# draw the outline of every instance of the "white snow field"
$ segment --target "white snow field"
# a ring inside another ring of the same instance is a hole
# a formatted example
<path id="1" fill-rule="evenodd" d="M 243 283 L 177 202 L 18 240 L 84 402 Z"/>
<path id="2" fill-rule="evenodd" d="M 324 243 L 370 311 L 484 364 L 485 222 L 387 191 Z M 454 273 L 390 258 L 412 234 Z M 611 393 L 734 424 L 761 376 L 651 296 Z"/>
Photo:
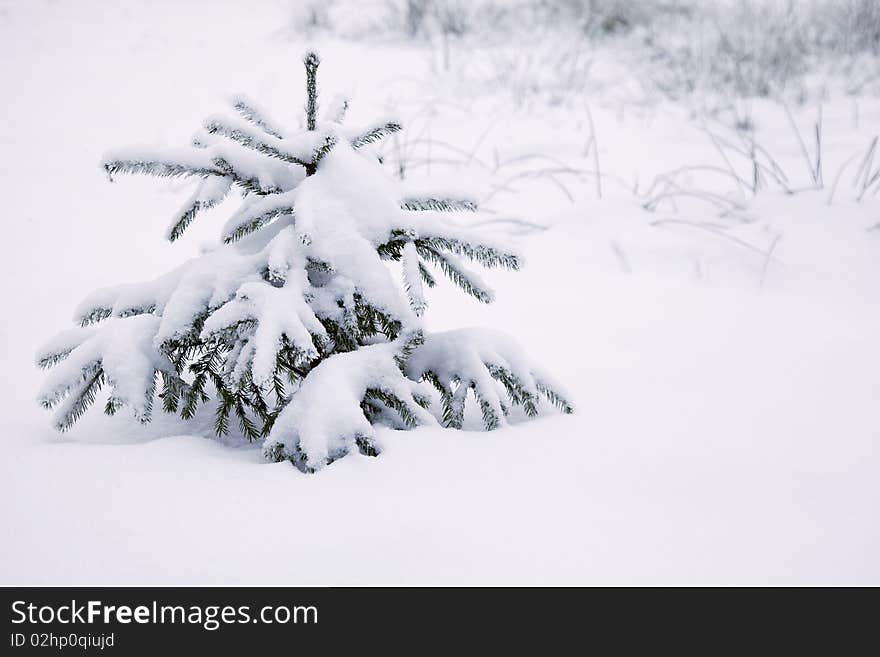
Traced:
<path id="1" fill-rule="evenodd" d="M 625 53 L 597 49 L 582 86 L 557 89 L 541 78 L 554 59 L 507 58 L 511 44 L 443 50 L 424 42 L 303 31 L 296 26 L 303 2 L 95 2 L 6 0 L 0 3 L 0 188 L 4 214 L 2 358 L 2 418 L 0 584 L 880 584 L 880 229 L 880 185 L 862 192 L 857 171 L 880 127 L 880 99 L 830 84 L 821 100 L 788 105 L 807 157 L 780 101 L 735 101 L 754 125 L 754 143 L 766 153 L 761 190 L 751 192 L 753 165 L 728 113 L 705 119 L 693 103 L 650 94 L 626 76 Z M 320 88 L 352 95 L 352 116 L 367 121 L 378 115 L 399 116 L 406 130 L 386 145 L 385 166 L 404 170 L 408 180 L 469 187 L 486 211 L 455 218 L 483 224 L 516 243 L 527 263 L 521 272 L 485 272 L 498 300 L 485 306 L 445 284 L 427 292 L 430 329 L 478 326 L 506 331 L 571 394 L 575 415 L 547 414 L 490 432 L 422 428 L 406 432 L 378 429 L 385 451 L 377 458 L 349 455 L 313 475 L 262 460 L 260 445 L 213 436 L 209 412 L 188 423 L 160 413 L 143 427 L 126 410 L 109 419 L 96 403 L 69 433 L 58 434 L 34 398 L 46 375 L 34 366 L 36 349 L 71 322 L 77 304 L 96 288 L 157 277 L 215 242 L 229 210 L 213 209 L 172 246 L 163 237 L 169 219 L 191 193 L 193 182 L 124 176 L 110 184 L 99 164 L 105 151 L 128 146 L 183 147 L 204 117 L 222 109 L 227 95 L 245 92 L 294 126 L 303 106 L 301 53 L 311 44 L 321 51 Z M 813 184 L 814 126 L 820 104 L 823 181 Z M 683 169 L 653 186 L 657 175 Z"/>

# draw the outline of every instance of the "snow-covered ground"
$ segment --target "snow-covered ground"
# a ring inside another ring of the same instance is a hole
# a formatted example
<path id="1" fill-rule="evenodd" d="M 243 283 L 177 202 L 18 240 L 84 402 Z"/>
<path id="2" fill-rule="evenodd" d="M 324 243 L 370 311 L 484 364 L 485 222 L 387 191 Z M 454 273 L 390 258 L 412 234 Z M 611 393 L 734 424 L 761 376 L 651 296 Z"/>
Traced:
<path id="1" fill-rule="evenodd" d="M 487 433 L 426 428 L 407 432 L 381 431 L 385 450 L 379 458 L 348 456 L 315 475 L 261 460 L 259 446 L 213 438 L 208 418 L 185 425 L 161 414 L 144 428 L 122 413 L 109 419 L 93 408 L 69 434 L 57 435 L 34 399 L 43 375 L 33 364 L 37 347 L 70 322 L 73 308 L 91 289 L 150 278 L 192 256 L 219 231 L 220 212 L 172 246 L 161 239 L 169 218 L 190 192 L 189 183 L 127 177 L 109 185 L 99 165 L 104 151 L 129 144 L 181 145 L 229 93 L 244 91 L 295 124 L 302 105 L 300 55 L 309 43 L 296 27 L 294 2 L 227 3 L 53 2 L 0 2 L 0 185 L 5 217 L 0 344 L 4 364 L 0 584 L 55 584 L 880 584 L 880 339 L 880 199 L 873 188 L 858 201 L 857 169 L 880 125 L 879 99 L 831 94 L 822 101 L 822 189 L 809 189 L 818 101 L 789 108 L 808 151 L 806 157 L 781 103 L 740 100 L 736 111 L 755 124 L 754 141 L 767 152 L 764 188 L 752 194 L 752 162 L 728 144 L 743 144 L 726 114 L 704 120 L 688 102 L 644 101 L 611 53 L 595 53 L 595 90 L 537 93 L 523 79 L 535 73 L 519 60 L 513 67 L 501 47 L 443 52 L 422 43 L 312 35 L 323 56 L 321 88 L 351 93 L 355 118 L 396 113 L 409 128 L 387 146 L 386 164 L 414 176 L 465 181 L 485 200 L 481 220 L 517 242 L 527 261 L 521 273 L 487 273 L 499 300 L 485 307 L 447 287 L 432 290 L 427 317 L 430 327 L 489 326 L 509 331 L 570 391 L 577 409 Z M 654 180 L 686 166 L 668 186 Z"/>

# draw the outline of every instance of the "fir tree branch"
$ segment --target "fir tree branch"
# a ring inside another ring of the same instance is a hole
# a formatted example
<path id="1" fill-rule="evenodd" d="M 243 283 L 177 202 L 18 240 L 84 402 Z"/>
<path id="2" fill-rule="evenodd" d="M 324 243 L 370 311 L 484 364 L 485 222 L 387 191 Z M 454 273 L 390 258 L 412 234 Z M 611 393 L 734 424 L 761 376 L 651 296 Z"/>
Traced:
<path id="1" fill-rule="evenodd" d="M 263 458 L 270 462 L 276 463 L 289 459 L 285 452 L 285 447 L 283 444 L 276 442 L 271 442 L 263 446 Z"/>
<path id="2" fill-rule="evenodd" d="M 376 247 L 377 248 L 377 252 L 383 260 L 387 260 L 400 261 L 403 249 L 408 240 L 402 239 L 393 239 Z"/>
<path id="3" fill-rule="evenodd" d="M 403 343 L 399 352 L 394 357 L 398 367 L 403 372 L 407 362 L 416 349 L 424 344 L 424 335 L 421 329 L 413 331 L 402 339 Z"/>
<path id="4" fill-rule="evenodd" d="M 138 414 L 138 420 L 143 424 L 148 423 L 151 419 L 153 404 L 153 400 L 155 393 L 155 387 L 157 375 L 157 371 L 154 371 L 149 387 L 145 391 L 143 411 Z"/>
<path id="5" fill-rule="evenodd" d="M 506 253 L 488 245 L 468 241 L 458 238 L 443 236 L 423 236 L 416 240 L 417 246 L 427 247 L 437 252 L 447 251 L 456 255 L 463 256 L 475 261 L 488 268 L 501 267 L 513 270 L 518 270 L 522 264 L 521 258 L 518 254 Z"/>
<path id="6" fill-rule="evenodd" d="M 250 101 L 242 96 L 238 96 L 233 99 L 232 104 L 233 108 L 245 119 L 269 135 L 278 139 L 283 139 L 281 131 L 272 126 L 271 122 L 266 118 L 260 110 L 256 109 Z"/>
<path id="7" fill-rule="evenodd" d="M 539 392 L 542 394 L 561 411 L 566 414 L 572 414 L 574 411 L 574 407 L 558 392 L 549 385 L 541 380 L 536 380 L 536 386 Z"/>
<path id="8" fill-rule="evenodd" d="M 89 372 L 84 374 L 83 382 L 75 392 L 70 392 L 55 417 L 55 428 L 62 432 L 67 431 L 85 412 L 94 402 L 98 393 L 105 383 L 104 370 L 98 366 Z"/>
<path id="9" fill-rule="evenodd" d="M 193 176 L 205 178 L 211 176 L 224 175 L 214 168 L 197 166 L 165 160 L 152 159 L 148 160 L 130 159 L 114 159 L 104 163 L 104 168 L 111 181 L 116 173 L 141 174 L 146 174 L 158 177 L 174 177 Z"/>
<path id="10" fill-rule="evenodd" d="M 497 411 L 488 400 L 484 397 L 476 383 L 471 383 L 471 388 L 480 408 L 483 421 L 487 430 L 493 430 L 499 427 L 501 423 L 500 417 Z"/>
<path id="11" fill-rule="evenodd" d="M 262 432 L 247 415 L 241 395 L 236 398 L 235 410 L 239 421 L 239 427 L 243 435 L 251 442 L 258 439 L 262 436 Z"/>
<path id="12" fill-rule="evenodd" d="M 402 328 L 402 323 L 363 301 L 359 294 L 355 294 L 355 311 L 353 328 L 357 333 L 352 337 L 355 345 L 359 345 L 365 339 L 381 333 L 391 340 L 397 339 Z"/>
<path id="13" fill-rule="evenodd" d="M 120 318 L 132 317 L 133 316 L 153 313 L 156 309 L 156 304 L 150 304 L 145 306 L 131 306 L 123 308 L 117 311 L 115 315 Z"/>
<path id="14" fill-rule="evenodd" d="M 205 130 L 211 134 L 217 134 L 270 157 L 276 158 L 288 163 L 306 167 L 309 163 L 264 141 L 258 136 L 239 127 L 229 124 L 221 117 L 214 117 L 206 121 L 204 125 Z"/>
<path id="15" fill-rule="evenodd" d="M 351 140 L 351 146 L 356 149 L 375 142 L 389 135 L 393 134 L 402 130 L 402 124 L 391 121 L 372 128 Z"/>
<path id="16" fill-rule="evenodd" d="M 267 195 L 283 191 L 277 186 L 264 187 L 258 178 L 245 176 L 241 175 L 225 158 L 217 156 L 212 161 L 222 175 L 232 177 L 235 183 L 247 192 L 258 195 Z"/>
<path id="17" fill-rule="evenodd" d="M 421 316 L 424 312 L 426 308 L 421 271 L 419 267 L 421 263 L 417 250 L 413 242 L 409 242 L 404 246 L 401 259 L 402 263 L 403 283 L 412 308 L 417 316 Z"/>
<path id="18" fill-rule="evenodd" d="M 162 391 L 158 396 L 163 402 L 163 410 L 167 413 L 176 413 L 178 409 L 182 397 L 186 396 L 189 388 L 188 384 L 184 381 L 180 377 L 168 372 L 160 371 L 160 379 L 162 382 Z"/>
<path id="19" fill-rule="evenodd" d="M 324 140 L 323 144 L 315 150 L 312 161 L 309 165 L 313 174 L 318 165 L 323 158 L 330 153 L 337 143 L 336 137 L 332 135 L 327 135 Z"/>
<path id="20" fill-rule="evenodd" d="M 227 244 L 234 242 L 258 230 L 281 216 L 291 215 L 295 212 L 293 207 L 277 207 L 255 214 L 245 214 L 240 218 L 240 222 L 223 236 L 223 242 Z"/>
<path id="21" fill-rule="evenodd" d="M 461 428 L 463 421 L 463 402 L 457 400 L 452 389 L 443 383 L 434 371 L 428 370 L 422 374 L 422 380 L 428 382 L 436 389 L 440 396 L 441 408 L 441 424 L 447 428 Z M 459 384 L 459 390 L 463 389 L 460 382 L 456 379 Z"/>
<path id="22" fill-rule="evenodd" d="M 318 106 L 317 71 L 320 61 L 319 56 L 313 51 L 309 51 L 305 55 L 303 60 L 306 72 L 306 93 L 307 97 L 306 106 L 306 127 L 308 131 L 313 131 L 316 129 Z"/>
<path id="23" fill-rule="evenodd" d="M 514 375 L 506 368 L 492 364 L 487 364 L 487 367 L 492 377 L 500 382 L 504 387 L 512 404 L 522 406 L 527 416 L 532 417 L 537 416 L 536 397 L 526 389 L 521 380 Z"/>
<path id="24" fill-rule="evenodd" d="M 37 365 L 42 369 L 49 369 L 65 359 L 78 345 L 74 345 L 61 350 L 57 350 L 42 354 L 37 361 Z"/>
<path id="25" fill-rule="evenodd" d="M 380 451 L 371 437 L 361 434 L 357 434 L 355 437 L 355 443 L 357 446 L 360 453 L 365 456 L 375 457 L 379 455 Z"/>
<path id="26" fill-rule="evenodd" d="M 95 379 L 100 375 L 101 382 L 103 383 L 103 371 L 100 359 L 97 359 L 83 365 L 80 370 L 79 374 L 65 379 L 63 382 L 49 390 L 42 391 L 38 401 L 43 408 L 48 409 L 54 408 L 67 398 L 73 388 L 90 380 Z"/>
<path id="27" fill-rule="evenodd" d="M 180 410 L 181 419 L 187 420 L 192 419 L 195 415 L 197 408 L 200 403 L 206 403 L 211 399 L 204 391 L 207 380 L 206 374 L 203 373 L 196 375 L 188 390 L 184 392 L 182 399 L 183 404 Z"/>
<path id="28" fill-rule="evenodd" d="M 221 342 L 213 342 L 208 344 L 197 345 L 193 350 L 200 353 L 191 353 L 186 356 L 194 361 L 188 365 L 189 371 L 194 374 L 194 378 L 188 389 L 184 390 L 181 396 L 182 405 L 180 410 L 181 418 L 186 420 L 194 418 L 199 403 L 207 403 L 210 399 L 205 390 L 206 385 L 209 378 L 216 380 L 223 366 L 223 354 L 226 348 Z"/>
<path id="29" fill-rule="evenodd" d="M 436 281 L 431 273 L 424 264 L 421 260 L 418 265 L 419 273 L 424 284 L 431 288 L 436 287 Z"/>
<path id="30" fill-rule="evenodd" d="M 395 411 L 400 417 L 404 424 L 408 428 L 413 428 L 419 424 L 418 418 L 414 414 L 407 404 L 402 399 L 390 392 L 377 388 L 368 388 L 365 392 L 364 399 L 381 403 L 385 406 Z"/>
<path id="31" fill-rule="evenodd" d="M 224 387 L 217 390 L 220 397 L 215 413 L 214 429 L 216 436 L 223 436 L 228 434 L 229 426 L 229 416 L 234 404 L 234 397 Z"/>
<path id="32" fill-rule="evenodd" d="M 89 310 L 83 315 L 81 316 L 80 321 L 81 326 L 86 326 L 100 322 L 108 318 L 112 315 L 112 307 L 97 306 Z"/>
<path id="33" fill-rule="evenodd" d="M 494 299 L 494 293 L 481 281 L 477 275 L 466 268 L 452 256 L 437 251 L 427 246 L 419 246 L 420 240 L 416 242 L 419 255 L 440 267 L 444 274 L 464 291 L 483 303 L 491 303 Z"/>
<path id="34" fill-rule="evenodd" d="M 109 416 L 113 416 L 124 406 L 124 402 L 122 400 L 111 394 L 106 401 L 104 409 L 104 413 Z"/>
<path id="35" fill-rule="evenodd" d="M 412 394 L 414 402 L 419 405 L 422 409 L 426 409 L 430 408 L 431 402 L 431 396 L 415 392 Z"/>
<path id="36" fill-rule="evenodd" d="M 464 420 L 465 404 L 467 393 L 473 383 L 458 380 L 456 389 L 450 394 L 448 419 L 444 418 L 447 428 L 462 429 Z"/>
<path id="37" fill-rule="evenodd" d="M 470 200 L 439 197 L 424 197 L 420 198 L 409 198 L 403 199 L 400 203 L 400 207 L 409 211 L 441 211 L 445 212 L 466 211 L 473 212 L 477 210 L 477 204 Z"/>
<path id="38" fill-rule="evenodd" d="M 234 179 L 230 175 L 219 178 L 212 178 L 201 181 L 195 193 L 180 212 L 169 227 L 166 234 L 167 239 L 172 242 L 181 237 L 200 211 L 214 207 L 224 199 L 232 186 Z"/>

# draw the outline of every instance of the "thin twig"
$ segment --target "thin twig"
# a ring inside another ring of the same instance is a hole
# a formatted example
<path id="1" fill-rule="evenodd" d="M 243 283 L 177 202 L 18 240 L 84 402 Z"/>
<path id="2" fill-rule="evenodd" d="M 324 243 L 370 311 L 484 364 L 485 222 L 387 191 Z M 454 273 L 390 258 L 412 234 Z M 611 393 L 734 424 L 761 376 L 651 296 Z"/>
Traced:
<path id="1" fill-rule="evenodd" d="M 765 282 L 766 277 L 772 257 L 772 255 L 777 245 L 782 237 L 782 233 L 779 233 L 774 239 L 770 245 L 767 252 L 766 258 L 765 258 L 759 282 L 759 290 L 762 290 Z"/>
<path id="2" fill-rule="evenodd" d="M 739 245 L 774 261 L 777 260 L 770 254 L 760 248 L 726 232 L 721 228 L 715 225 L 674 219 L 662 219 L 651 222 L 651 226 L 672 225 L 682 225 L 688 227 L 697 228 L 715 234 L 731 241 Z"/>
<path id="3" fill-rule="evenodd" d="M 589 104 L 586 104 L 586 111 L 590 128 L 591 134 L 589 145 L 593 153 L 594 167 L 597 174 L 595 178 L 597 195 L 600 200 L 602 197 L 601 174 L 598 151 L 599 147 L 592 115 Z"/>
<path id="4" fill-rule="evenodd" d="M 813 183 L 818 189 L 820 186 L 818 182 L 817 173 L 809 155 L 806 145 L 799 129 L 787 105 L 783 103 L 783 106 L 790 125 L 797 138 L 801 151 L 808 168 Z"/>

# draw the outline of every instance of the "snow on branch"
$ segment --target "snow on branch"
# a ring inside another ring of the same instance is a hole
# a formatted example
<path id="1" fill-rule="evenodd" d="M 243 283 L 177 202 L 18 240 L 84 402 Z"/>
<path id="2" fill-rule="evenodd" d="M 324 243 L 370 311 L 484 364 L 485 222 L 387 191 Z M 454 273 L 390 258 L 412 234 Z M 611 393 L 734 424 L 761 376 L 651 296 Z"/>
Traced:
<path id="1" fill-rule="evenodd" d="M 502 425 L 511 405 L 522 407 L 527 416 L 537 415 L 539 397 L 543 396 L 565 413 L 573 413 L 573 408 L 559 388 L 536 368 L 512 339 L 500 332 L 483 329 L 459 329 L 426 336 L 422 345 L 415 350 L 406 365 L 406 375 L 412 379 L 429 381 L 437 390 L 441 397 L 442 419 L 445 426 L 459 428 L 463 427 L 466 397 L 470 391 L 479 406 L 484 424 L 490 430 Z"/>
<path id="2" fill-rule="evenodd" d="M 473 200 L 435 197 L 425 197 L 423 198 L 406 198 L 401 201 L 401 207 L 406 210 L 411 211 L 441 211 L 445 212 L 462 211 L 466 211 L 473 212 L 477 210 L 477 205 Z"/>
<path id="3" fill-rule="evenodd" d="M 410 303 L 416 315 L 421 316 L 426 308 L 426 303 L 422 284 L 423 282 L 423 275 L 419 265 L 421 264 L 415 244 L 411 241 L 404 245 L 401 255 L 404 285 L 410 300 Z"/>
<path id="4" fill-rule="evenodd" d="M 283 139 L 281 130 L 277 128 L 275 122 L 270 119 L 266 110 L 258 105 L 255 101 L 240 94 L 232 98 L 231 102 L 234 109 L 246 120 L 262 130 L 267 134 L 278 139 Z"/>
<path id="5" fill-rule="evenodd" d="M 293 214 L 294 210 L 293 204 L 294 192 L 274 194 L 255 199 L 247 199 L 236 212 L 232 214 L 223 229 L 223 242 L 228 243 L 236 241 L 249 234 L 258 230 L 280 216 Z"/>
<path id="6" fill-rule="evenodd" d="M 50 341 L 44 344 L 38 352 L 36 360 L 37 365 L 44 369 L 50 368 L 62 361 L 77 347 L 94 334 L 94 328 L 88 327 L 75 327 L 61 332 Z"/>
<path id="7" fill-rule="evenodd" d="M 312 370 L 275 422 L 264 447 L 264 454 L 270 461 L 291 460 L 301 471 L 312 472 L 356 449 L 366 454 L 377 454 L 380 450 L 369 415 L 379 417 L 386 408 L 392 411 L 407 425 L 436 423 L 433 416 L 422 408 L 416 398 L 421 396 L 418 384 L 404 377 L 395 359 L 400 343 L 387 343 L 361 347 L 356 351 L 333 355 Z"/>
<path id="8" fill-rule="evenodd" d="M 459 259 L 452 255 L 438 251 L 431 247 L 417 242 L 416 247 L 419 255 L 439 267 L 444 274 L 464 291 L 483 303 L 491 303 L 494 299 L 494 292 L 476 273 L 470 270 L 461 263 Z"/>
<path id="9" fill-rule="evenodd" d="M 212 152 L 217 153 L 212 160 L 213 164 L 222 175 L 232 177 L 235 183 L 246 193 L 257 195 L 273 194 L 282 191 L 285 182 L 291 177 L 287 171 L 280 173 L 271 167 L 254 168 L 248 166 L 248 162 L 238 154 L 230 153 L 224 149 L 213 147 Z"/>
<path id="10" fill-rule="evenodd" d="M 308 282 L 290 277 L 282 288 L 263 282 L 248 282 L 240 287 L 235 298 L 227 302 L 208 317 L 203 326 L 201 338 L 206 341 L 245 322 L 251 322 L 254 330 L 247 338 L 253 345 L 252 361 L 249 365 L 254 382 L 258 385 L 263 385 L 270 381 L 277 367 L 278 352 L 288 343 L 295 349 L 295 365 L 306 364 L 319 356 L 316 343 L 327 339 L 326 330 L 306 301 L 303 288 Z"/>
<path id="11" fill-rule="evenodd" d="M 315 131 L 317 118 L 318 104 L 317 71 L 321 59 L 315 51 L 307 51 L 303 58 L 306 74 L 306 127 L 307 131 Z"/>
<path id="12" fill-rule="evenodd" d="M 276 160 L 260 161 L 253 158 L 252 154 L 238 145 L 202 144 L 198 147 L 182 150 L 167 150 L 131 149 L 112 151 L 106 155 L 103 166 L 112 180 L 117 173 L 146 174 L 162 177 L 230 178 L 246 192 L 257 194 L 273 193 L 294 185 L 298 179 L 283 163 Z M 184 218 L 187 208 L 183 208 L 177 220 Z M 214 190 L 219 190 L 224 183 L 218 183 Z"/>
<path id="13" fill-rule="evenodd" d="M 109 321 L 93 331 L 79 333 L 83 341 L 71 349 L 50 373 L 40 390 L 38 399 L 45 408 L 56 408 L 55 425 L 61 431 L 68 429 L 94 401 L 97 393 L 104 384 L 112 388 L 111 400 L 106 410 L 111 413 L 124 405 L 130 406 L 139 420 L 149 421 L 157 372 L 176 373 L 170 361 L 154 347 L 154 340 L 160 319 L 150 314 Z M 50 345 L 47 353 L 51 353 L 54 348 Z"/>
<path id="14" fill-rule="evenodd" d="M 389 135 L 393 134 L 402 130 L 402 125 L 395 121 L 387 121 L 371 127 L 350 139 L 351 146 L 356 149 L 378 141 Z"/>
<path id="15" fill-rule="evenodd" d="M 488 268 L 499 267 L 515 270 L 521 269 L 522 259 L 520 255 L 511 251 L 503 251 L 489 245 L 455 237 L 439 235 L 422 234 L 417 241 L 417 245 L 435 251 L 447 251 L 456 255 L 463 256 L 475 261 Z"/>
<path id="16" fill-rule="evenodd" d="M 166 238 L 172 242 L 181 237 L 200 211 L 211 208 L 223 201 L 233 184 L 234 178 L 229 176 L 207 178 L 201 181 L 193 195 L 173 219 L 166 232 Z"/>
<path id="17" fill-rule="evenodd" d="M 121 150 L 108 153 L 105 157 L 103 166 L 111 180 L 116 173 L 147 174 L 159 177 L 175 177 L 190 176 L 203 177 L 223 175 L 216 167 L 206 152 L 197 150 L 156 152 L 145 149 L 143 150 Z"/>
<path id="18" fill-rule="evenodd" d="M 283 139 L 279 139 L 268 134 L 262 135 L 254 131 L 249 123 L 227 117 L 215 116 L 208 118 L 203 125 L 208 134 L 218 134 L 262 154 L 279 159 L 285 162 L 306 167 L 310 162 L 308 155 L 297 150 L 292 152 Z"/>
<path id="19" fill-rule="evenodd" d="M 144 315 L 157 315 L 160 322 L 156 337 L 159 343 L 184 337 L 191 333 L 196 322 L 210 310 L 221 305 L 234 295 L 241 285 L 248 280 L 258 280 L 268 258 L 268 247 L 255 253 L 245 253 L 227 247 L 221 248 L 185 263 L 169 273 L 149 281 L 104 288 L 89 295 L 77 308 L 76 315 L 82 325 L 86 325 L 107 319 Z"/>
<path id="20" fill-rule="evenodd" d="M 515 270 L 520 269 L 523 263 L 522 256 L 513 248 L 482 230 L 450 223 L 443 212 L 426 210 L 417 212 L 402 212 L 402 219 L 406 223 L 391 235 L 398 239 L 407 234 L 417 235 L 417 239 L 420 245 L 466 257 L 488 268 L 498 267 Z"/>

